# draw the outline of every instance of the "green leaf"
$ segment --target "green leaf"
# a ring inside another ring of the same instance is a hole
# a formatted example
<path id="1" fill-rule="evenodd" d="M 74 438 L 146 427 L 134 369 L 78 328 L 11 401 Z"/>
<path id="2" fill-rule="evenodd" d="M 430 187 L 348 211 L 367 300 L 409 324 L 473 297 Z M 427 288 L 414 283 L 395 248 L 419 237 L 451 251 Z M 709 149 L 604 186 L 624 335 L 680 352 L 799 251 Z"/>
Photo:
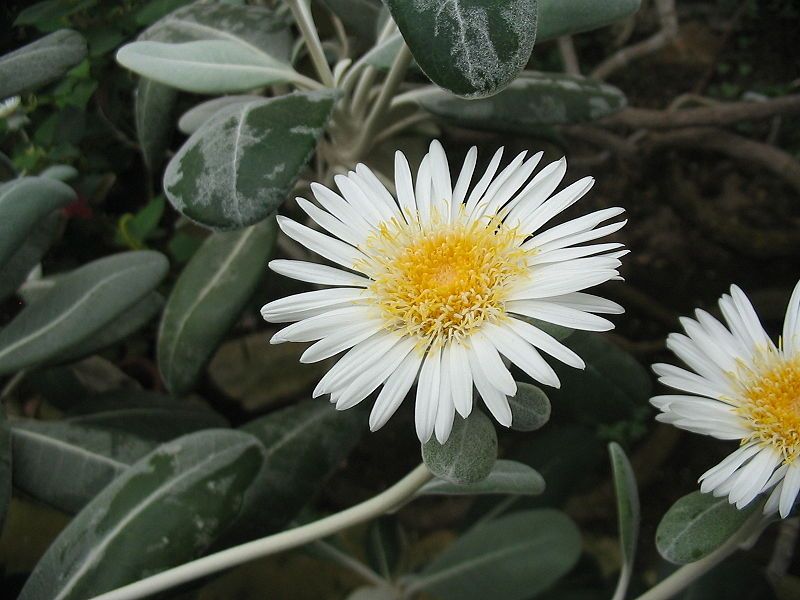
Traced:
<path id="1" fill-rule="evenodd" d="M 635 476 L 630 463 L 622 448 L 617 443 L 613 442 L 608 446 L 612 468 L 617 506 L 619 533 L 622 558 L 622 566 L 617 589 L 623 591 L 614 596 L 623 599 L 631 577 L 640 527 L 640 503 Z"/>
<path id="2" fill-rule="evenodd" d="M 224 96 L 210 100 L 197 105 L 182 115 L 178 122 L 178 127 L 180 131 L 188 135 L 192 134 L 196 131 L 217 112 L 225 107 L 247 102 L 257 101 L 263 99 L 259 96 L 251 95 L 238 95 L 234 96 Z"/>
<path id="3" fill-rule="evenodd" d="M 293 184 L 312 156 L 317 141 L 323 132 L 334 104 L 334 95 L 330 92 L 295 93 L 284 96 L 234 105 L 220 110 L 188 139 L 168 165 L 164 177 L 164 189 L 172 205 L 187 217 L 205 226 L 217 229 L 235 229 L 255 223 L 274 213 L 285 200 Z"/>
<path id="4" fill-rule="evenodd" d="M 626 97 L 620 90 L 610 85 L 579 76 L 525 71 L 503 91 L 489 98 L 473 100 L 465 100 L 441 90 L 433 90 L 419 99 L 420 105 L 433 114 L 449 122 L 468 128 L 517 134 L 535 134 L 541 132 L 543 126 L 592 121 L 617 112 L 626 106 Z"/>
<path id="5" fill-rule="evenodd" d="M 12 451 L 11 434 L 5 417 L 4 408 L 0 405 L 0 531 L 2 531 L 9 506 L 11 498 L 12 486 Z"/>
<path id="6" fill-rule="evenodd" d="M 134 96 L 134 115 L 137 137 L 144 161 L 148 170 L 155 171 L 160 165 L 169 144 L 169 139 L 172 128 L 172 113 L 177 97 L 177 91 L 173 88 L 144 77 L 138 81 Z"/>
<path id="7" fill-rule="evenodd" d="M 220 343 L 239 317 L 245 305 L 266 273 L 266 264 L 272 252 L 276 235 L 276 222 L 271 220 L 238 231 L 213 233 L 204 242 L 181 273 L 170 295 L 162 317 L 158 338 L 157 354 L 159 368 L 168 389 L 174 393 L 182 393 L 190 389 Z"/>
<path id="8" fill-rule="evenodd" d="M 117 62 L 139 75 L 184 91 L 205 94 L 240 92 L 263 86 L 296 80 L 298 75 L 289 64 L 278 61 L 264 54 L 226 40 L 202 40 L 175 44 L 147 41 L 133 42 L 122 47 L 116 54 Z"/>
<path id="9" fill-rule="evenodd" d="M 87 598 L 140 579 L 161 570 L 187 562 L 203 553 L 239 516 L 245 494 L 258 474 L 264 459 L 264 449 L 252 436 L 236 431 L 208 430 L 183 437 L 161 446 L 143 458 L 115 480 L 81 511 L 56 539 L 33 571 L 21 593 L 20 600 L 62 600 Z"/>
<path id="10" fill-rule="evenodd" d="M 80 343 L 97 332 L 142 298 L 158 284 L 167 272 L 168 264 L 164 256 L 151 250 L 117 254 L 97 260 L 59 278 L 51 291 L 39 301 L 29 305 L 19 313 L 15 319 L 0 332 L 0 374 L 5 374 L 49 360 Z"/>
<path id="11" fill-rule="evenodd" d="M 33 269 L 42 259 L 54 241 L 63 221 L 63 216 L 59 211 L 55 211 L 40 221 L 28 234 L 21 246 L 14 252 L 0 269 L 0 301 L 19 289 Z"/>
<path id="12" fill-rule="evenodd" d="M 55 209 L 63 207 L 76 199 L 76 194 L 69 186 L 59 181 L 45 177 L 23 177 L 4 184 L 0 187 L 0 266 L 4 265 L 9 258 L 18 250 L 33 228 Z"/>
<path id="13" fill-rule="evenodd" d="M 103 327 L 95 334 L 85 339 L 56 358 L 57 362 L 73 362 L 116 344 L 122 341 L 143 327 L 160 313 L 165 303 L 163 296 L 157 292 L 150 292 L 123 313 Z"/>
<path id="14" fill-rule="evenodd" d="M 635 14 L 641 6 L 641 0 L 604 0 L 600 3 L 596 0 L 539 0 L 539 16 L 537 38 L 541 41 L 600 28 Z"/>
<path id="15" fill-rule="evenodd" d="M 512 420 L 511 429 L 528 432 L 538 430 L 549 421 L 551 411 L 551 406 L 547 395 L 537 386 L 523 382 L 517 382 L 517 392 L 515 396 L 508 398 L 512 413 Z"/>
<path id="16" fill-rule="evenodd" d="M 477 525 L 458 539 L 424 569 L 418 578 L 412 579 L 411 587 L 416 590 L 422 590 L 441 600 L 521 600 L 535 597 L 572 569 L 581 554 L 581 540 L 579 530 L 565 514 L 554 510 L 535 510 L 519 512 Z"/>
<path id="17" fill-rule="evenodd" d="M 156 232 L 165 208 L 165 198 L 160 195 L 153 198 L 143 207 L 134 214 L 126 212 L 118 221 L 115 242 L 127 245 L 134 249 L 143 249 L 148 239 Z"/>
<path id="18" fill-rule="evenodd" d="M 353 34 L 361 44 L 371 44 L 375 39 L 378 20 L 382 6 L 380 0 L 323 0 L 323 4 L 342 21 L 348 34 Z"/>
<path id="19" fill-rule="evenodd" d="M 491 472 L 497 458 L 497 434 L 491 421 L 482 411 L 474 410 L 466 420 L 456 415 L 451 434 L 445 444 L 440 444 L 434 437 L 422 446 L 422 456 L 425 463 L 434 475 L 451 483 L 460 484 L 473 484 L 486 478 Z"/>
<path id="20" fill-rule="evenodd" d="M 16 420 L 11 422 L 14 451 L 14 485 L 37 499 L 69 513 L 76 513 L 116 477 L 159 444 L 193 431 L 226 426 L 225 419 L 201 405 L 179 401 L 163 395 L 136 391 L 126 391 L 99 395 L 79 405 L 77 410 L 61 421 Z"/>
<path id="21" fill-rule="evenodd" d="M 710 494 L 706 494 L 696 491 L 681 498 L 669 509 L 660 522 L 656 532 L 656 546 L 662 557 L 675 564 L 687 564 L 701 559 L 713 552 L 740 530 L 742 526 L 755 511 L 761 510 L 761 503 L 755 502 L 740 510 L 729 503 L 727 497 L 717 498 Z"/>
<path id="22" fill-rule="evenodd" d="M 246 536 L 250 538 L 280 529 L 296 516 L 322 487 L 350 453 L 367 430 L 365 416 L 361 410 L 336 411 L 328 402 L 318 399 L 304 401 L 249 422 L 240 428 L 259 439 L 266 449 L 266 460 L 264 473 L 248 501 L 248 513 Z"/>
<path id="23" fill-rule="evenodd" d="M 497 460 L 489 475 L 483 480 L 470 484 L 456 484 L 440 479 L 434 479 L 423 486 L 418 493 L 419 496 L 428 495 L 472 495 L 493 494 L 540 495 L 545 490 L 545 482 L 541 475 L 534 469 L 521 463 L 509 460 Z"/>
<path id="24" fill-rule="evenodd" d="M 552 403 L 567 411 L 577 422 L 586 424 L 611 423 L 623 420 L 629 420 L 646 405 L 652 390 L 652 380 L 647 371 L 632 357 L 601 335 L 584 332 L 576 332 L 564 343 L 585 360 L 586 368 L 581 371 L 559 364 L 552 365 L 562 382 L 561 388 L 547 391 Z"/>
<path id="25" fill-rule="evenodd" d="M 0 98 L 7 98 L 42 86 L 58 79 L 72 67 L 82 61 L 87 53 L 86 42 L 78 32 L 67 29 L 55 32 L 10 53 L 0 57 Z"/>
<path id="26" fill-rule="evenodd" d="M 43 170 L 38 176 L 53 179 L 54 179 L 64 182 L 72 180 L 80 176 L 78 171 L 74 166 L 63 164 L 56 164 L 58 165 L 53 165 Z"/>
<path id="27" fill-rule="evenodd" d="M 443 3 L 431 1 L 409 2 L 405 0 L 384 0 L 421 70 L 437 85 L 459 96 L 468 97 L 482 97 L 495 94 L 514 80 L 527 63 L 536 38 L 537 22 L 537 0 L 465 0 Z"/>

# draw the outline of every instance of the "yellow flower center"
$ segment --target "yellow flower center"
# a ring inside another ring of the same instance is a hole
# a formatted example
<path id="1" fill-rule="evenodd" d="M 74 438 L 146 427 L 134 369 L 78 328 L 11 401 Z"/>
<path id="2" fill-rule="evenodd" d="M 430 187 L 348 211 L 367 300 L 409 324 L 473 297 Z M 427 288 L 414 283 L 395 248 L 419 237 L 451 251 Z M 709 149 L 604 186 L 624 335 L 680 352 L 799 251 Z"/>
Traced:
<path id="1" fill-rule="evenodd" d="M 787 359 L 774 355 L 764 368 L 744 385 L 743 403 L 738 410 L 748 420 L 753 428 L 753 433 L 746 441 L 757 441 L 774 446 L 782 455 L 785 463 L 790 463 L 800 456 L 800 355 Z"/>
<path id="2" fill-rule="evenodd" d="M 532 253 L 519 249 L 520 233 L 496 220 L 470 222 L 463 215 L 453 223 L 445 223 L 438 219 L 421 227 L 419 223 L 399 223 L 395 220 L 383 224 L 367 242 L 368 254 L 374 258 L 374 264 L 367 271 L 374 281 L 370 289 L 377 298 L 380 309 L 392 328 L 420 338 L 424 346 L 444 343 L 452 339 L 462 339 L 487 321 L 499 319 L 505 314 L 504 304 L 512 283 L 527 272 L 527 256 Z"/>

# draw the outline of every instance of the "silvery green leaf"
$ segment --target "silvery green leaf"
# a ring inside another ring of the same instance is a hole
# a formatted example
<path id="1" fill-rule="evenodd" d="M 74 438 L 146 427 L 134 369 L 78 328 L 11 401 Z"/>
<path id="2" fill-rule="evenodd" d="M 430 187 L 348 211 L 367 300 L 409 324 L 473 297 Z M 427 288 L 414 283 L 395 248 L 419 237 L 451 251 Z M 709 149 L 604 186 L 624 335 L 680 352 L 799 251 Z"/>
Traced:
<path id="1" fill-rule="evenodd" d="M 227 40 L 203 40 L 176 44 L 147 41 L 133 42 L 122 47 L 117 53 L 117 62 L 141 76 L 184 91 L 205 94 L 214 94 L 245 91 L 266 85 L 292 81 L 299 77 L 289 64 L 276 60 L 268 55 Z"/>
<path id="2" fill-rule="evenodd" d="M 523 382 L 517 382 L 517 392 L 515 396 L 508 399 L 512 414 L 512 421 L 511 428 L 518 431 L 534 431 L 541 428 L 550 420 L 551 406 L 548 398 L 544 391 L 534 385 Z"/>
<path id="3" fill-rule="evenodd" d="M 581 536 L 575 524 L 562 512 L 547 509 L 518 512 L 479 524 L 460 537 L 449 547 L 425 567 L 419 575 L 411 578 L 408 589 L 421 590 L 440 600 L 521 600 L 536 597 L 572 569 L 581 554 Z"/>
<path id="4" fill-rule="evenodd" d="M 124 311 L 135 304 L 156 286 L 166 274 L 168 267 L 167 259 L 157 252 L 140 251 L 112 255 L 85 265 L 59 278 L 52 290 L 39 301 L 25 307 L 0 333 L 0 373 L 4 374 L 45 362 L 80 343 L 97 332 Z"/>
<path id="5" fill-rule="evenodd" d="M 8 182 L 0 186 L 0 267 L 4 264 L 20 247 L 34 226 L 56 209 L 65 206 L 76 199 L 76 194 L 69 186 L 57 180 L 42 176 L 37 177 L 23 177 Z"/>
<path id="6" fill-rule="evenodd" d="M 624 94 L 618 89 L 608 84 L 575 75 L 524 71 L 505 89 L 492 97 L 474 100 L 465 100 L 441 90 L 436 90 L 419 98 L 421 106 L 438 117 L 461 126 L 490 131 L 502 131 L 519 134 L 540 132 L 543 126 L 591 121 L 607 116 L 624 108 L 627 102 Z"/>
<path id="7" fill-rule="evenodd" d="M 257 101 L 262 99 L 261 97 L 252 95 L 239 95 L 235 96 L 224 96 L 201 103 L 195 106 L 183 114 L 178 121 L 178 127 L 180 131 L 188 135 L 192 134 L 196 131 L 217 112 L 225 107 L 245 102 Z"/>
<path id="8" fill-rule="evenodd" d="M 159 369 L 168 389 L 175 393 L 183 393 L 190 389 L 220 343 L 239 317 L 245 305 L 266 273 L 266 266 L 273 249 L 276 236 L 276 222 L 272 219 L 247 228 L 229 232 L 215 232 L 207 238 L 181 273 L 170 295 L 163 313 L 158 338 L 157 354 Z"/>
<path id="9" fill-rule="evenodd" d="M 608 445 L 612 467 L 617 505 L 620 544 L 623 564 L 618 582 L 617 592 L 614 598 L 624 598 L 633 571 L 633 567 L 640 526 L 640 504 L 636 480 L 631 464 L 619 444 L 613 442 Z"/>
<path id="10" fill-rule="evenodd" d="M 352 34 L 360 43 L 371 43 L 375 39 L 377 23 L 382 6 L 380 0 L 322 0 L 328 9 L 341 19 L 348 34 Z"/>
<path id="11" fill-rule="evenodd" d="M 74 166 L 63 164 L 57 164 L 49 167 L 42 171 L 38 176 L 54 179 L 65 182 L 77 178 L 79 174 L 78 170 Z"/>
<path id="12" fill-rule="evenodd" d="M 30 231 L 22 244 L 8 259 L 0 269 L 0 301 L 19 289 L 33 269 L 38 265 L 54 241 L 63 221 L 63 217 L 59 210 L 46 216 Z"/>
<path id="13" fill-rule="evenodd" d="M 716 498 L 711 494 L 705 494 L 697 491 L 680 498 L 664 515 L 656 531 L 656 546 L 662 557 L 675 564 L 685 564 L 697 561 L 707 556 L 722 545 L 732 536 L 737 533 L 754 512 L 761 510 L 761 503 L 753 502 L 741 510 L 730 504 L 727 497 Z"/>
<path id="14" fill-rule="evenodd" d="M 474 484 L 488 477 L 497 459 L 497 434 L 491 421 L 482 411 L 475 409 L 465 420 L 456 414 L 452 431 L 445 444 L 440 444 L 434 437 L 422 446 L 422 456 L 425 463 L 432 473 L 443 480 L 456 484 Z"/>
<path id="15" fill-rule="evenodd" d="M 279 97 L 238 104 L 221 109 L 188 139 L 167 166 L 164 177 L 164 191 L 175 208 L 190 219 L 212 229 L 236 229 L 258 222 L 275 212 L 285 200 L 294 182 L 308 163 L 329 119 L 334 103 L 334 92 L 295 93 Z"/>
<path id="16" fill-rule="evenodd" d="M 159 446 L 119 476 L 88 504 L 57 537 L 31 574 L 20 596 L 20 600 L 74 600 L 88 598 L 143 578 L 150 574 L 190 561 L 205 552 L 239 517 L 245 495 L 260 471 L 264 460 L 264 449 L 256 439 L 242 432 L 213 429 L 190 434 Z"/>
<path id="17" fill-rule="evenodd" d="M 423 486 L 418 492 L 418 496 L 431 495 L 472 495 L 493 494 L 540 495 L 545 490 L 545 482 L 541 475 L 534 469 L 524 464 L 509 460 L 497 460 L 489 475 L 483 480 L 470 484 L 457 484 L 441 479 L 434 479 Z"/>
<path id="18" fill-rule="evenodd" d="M 30 90 L 35 89 L 56 80 L 66 73 L 69 69 L 83 60 L 87 52 L 86 43 L 83 37 L 75 31 L 63 28 L 32 43 L 0 57 L 0 100 Z"/>
<path id="19" fill-rule="evenodd" d="M 160 165 L 169 143 L 169 136 L 173 126 L 172 114 L 178 92 L 173 88 L 142 76 L 138 82 L 134 95 L 134 116 L 138 141 L 146 167 L 152 172 Z"/>
<path id="20" fill-rule="evenodd" d="M 539 0 L 539 27 L 537 35 L 540 41 L 600 28 L 635 14 L 641 6 L 641 0 L 604 0 L 600 2 L 596 0 Z"/>
<path id="21" fill-rule="evenodd" d="M 528 61 L 536 37 L 537 25 L 537 0 L 455 0 L 444 2 L 429 0 L 410 2 L 403 0 L 384 0 L 413 55 L 423 72 L 437 85 L 459 96 L 471 98 L 489 96 L 496 93 L 513 81 Z"/>

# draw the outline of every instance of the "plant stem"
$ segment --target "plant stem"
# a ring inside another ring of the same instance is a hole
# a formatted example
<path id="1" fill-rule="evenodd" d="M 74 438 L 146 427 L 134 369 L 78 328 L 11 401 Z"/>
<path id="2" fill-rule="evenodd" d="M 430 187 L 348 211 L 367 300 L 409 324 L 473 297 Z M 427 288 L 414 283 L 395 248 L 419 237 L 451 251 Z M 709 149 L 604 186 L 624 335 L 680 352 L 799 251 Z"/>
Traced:
<path id="1" fill-rule="evenodd" d="M 363 129 L 353 151 L 353 156 L 357 158 L 362 156 L 373 144 L 377 128 L 398 88 L 404 79 L 412 57 L 409 47 L 404 43 L 401 47 L 383 84 L 378 97 L 367 118 Z"/>
<path id="2" fill-rule="evenodd" d="M 740 546 L 762 527 L 764 518 L 759 510 L 744 523 L 741 528 L 716 550 L 701 560 L 685 565 L 663 580 L 647 592 L 640 596 L 635 600 L 666 600 L 674 596 L 717 565 L 738 550 Z"/>
<path id="3" fill-rule="evenodd" d="M 432 476 L 425 465 L 420 465 L 386 491 L 358 505 L 312 523 L 218 552 L 97 596 L 91 600 L 136 600 L 247 562 L 300 546 L 377 517 L 414 495 Z"/>
<path id="4" fill-rule="evenodd" d="M 317 72 L 325 86 L 335 88 L 333 74 L 325 57 L 315 24 L 309 8 L 303 0 L 287 0 L 296 22 L 303 36 L 311 59 Z"/>

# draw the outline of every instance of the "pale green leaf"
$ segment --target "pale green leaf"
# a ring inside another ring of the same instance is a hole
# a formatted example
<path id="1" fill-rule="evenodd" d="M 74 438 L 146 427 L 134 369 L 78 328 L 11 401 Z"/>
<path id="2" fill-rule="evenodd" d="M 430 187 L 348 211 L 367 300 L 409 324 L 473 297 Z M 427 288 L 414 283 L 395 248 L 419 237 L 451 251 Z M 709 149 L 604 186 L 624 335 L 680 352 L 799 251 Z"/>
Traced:
<path id="1" fill-rule="evenodd" d="M 30 273 L 42 259 L 53 243 L 62 224 L 63 216 L 59 211 L 55 211 L 46 216 L 30 231 L 20 247 L 12 254 L 0 269 L 0 301 L 19 289 Z"/>
<path id="2" fill-rule="evenodd" d="M 178 127 L 180 131 L 188 135 L 192 134 L 196 131 L 217 112 L 225 107 L 246 102 L 261 100 L 261 97 L 252 95 L 238 95 L 236 96 L 224 96 L 210 100 L 197 105 L 182 115 L 178 122 Z"/>
<path id="3" fill-rule="evenodd" d="M 456 415 L 451 434 L 445 444 L 440 444 L 434 437 L 422 446 L 423 460 L 433 474 L 446 481 L 457 484 L 473 484 L 486 478 L 491 472 L 497 458 L 497 436 L 491 420 L 481 411 L 475 409 L 466 420 Z"/>
<path id="4" fill-rule="evenodd" d="M 627 588 L 633 571 L 633 567 L 640 526 L 640 503 L 636 480 L 631 464 L 619 444 L 612 442 L 608 446 L 612 468 L 617 506 L 619 534 L 622 558 L 623 562 L 617 589 L 622 591 L 614 597 L 624 597 L 624 592 Z"/>
<path id="5" fill-rule="evenodd" d="M 641 5 L 641 0 L 539 0 L 539 26 L 537 36 L 540 41 L 600 28 L 629 17 L 637 12 Z"/>
<path id="6" fill-rule="evenodd" d="M 518 431 L 534 431 L 541 428 L 550 420 L 551 406 L 548 398 L 544 391 L 534 385 L 523 382 L 517 382 L 517 392 L 515 396 L 508 399 L 512 414 L 512 421 L 511 428 Z"/>
<path id="7" fill-rule="evenodd" d="M 470 484 L 457 484 L 441 479 L 434 479 L 423 486 L 417 494 L 421 496 L 428 495 L 473 495 L 494 494 L 539 495 L 545 490 L 545 481 L 537 471 L 527 465 L 518 462 L 507 460 L 497 460 L 489 475 L 483 480 Z"/>

